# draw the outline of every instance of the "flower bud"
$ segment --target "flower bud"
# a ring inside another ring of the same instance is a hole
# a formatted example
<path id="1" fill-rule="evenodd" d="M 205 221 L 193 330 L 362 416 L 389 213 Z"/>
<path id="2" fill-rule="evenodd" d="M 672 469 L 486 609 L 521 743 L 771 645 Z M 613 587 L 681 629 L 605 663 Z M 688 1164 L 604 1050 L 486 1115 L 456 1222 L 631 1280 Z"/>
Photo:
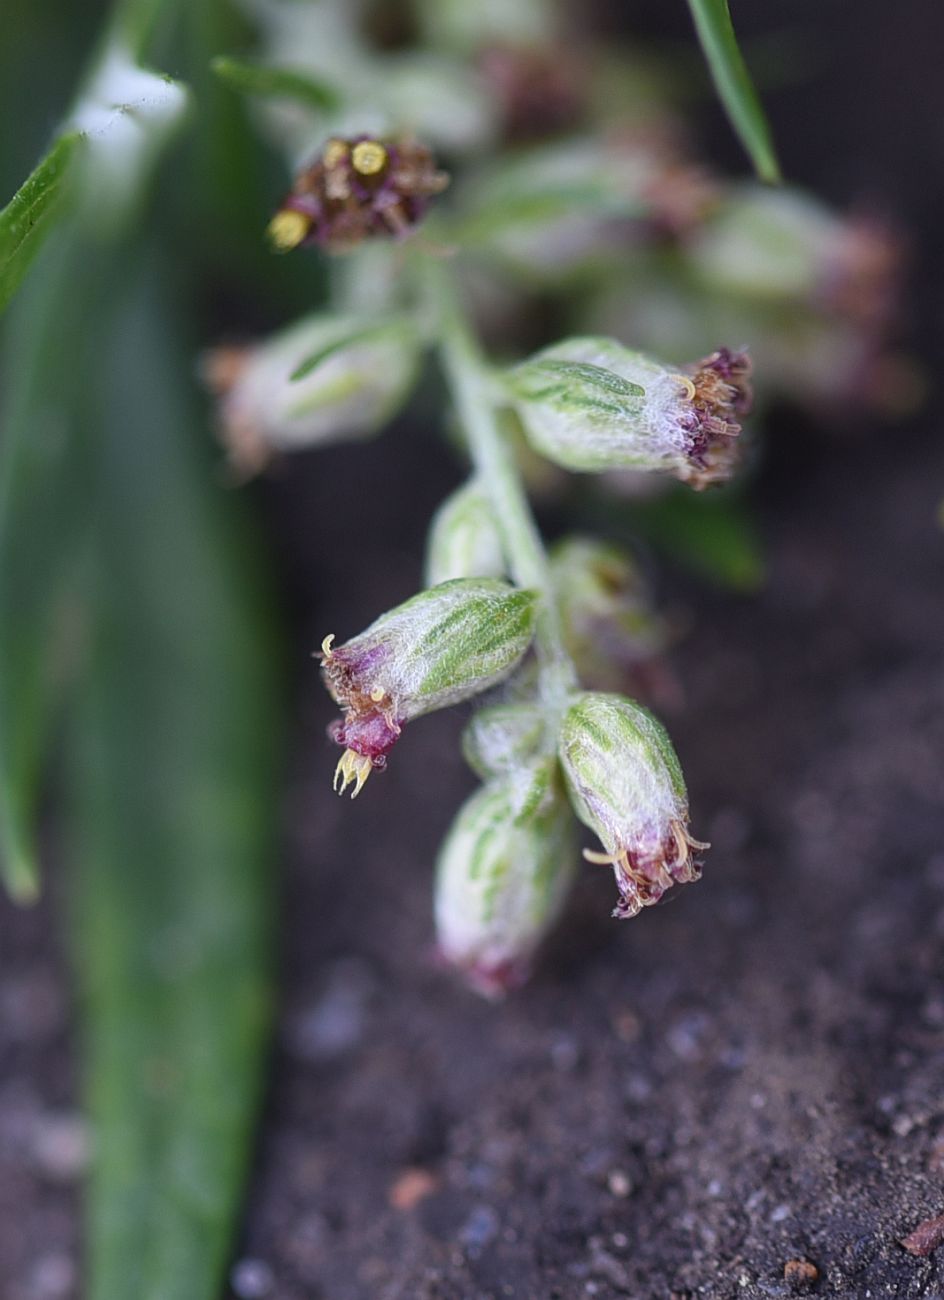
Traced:
<path id="1" fill-rule="evenodd" d="M 758 301 L 805 302 L 864 325 L 887 321 L 891 306 L 897 297 L 902 268 L 902 243 L 888 226 L 871 218 L 841 216 L 814 198 L 796 191 L 758 186 L 742 186 L 735 189 L 686 249 L 689 265 L 698 278 L 716 290 Z"/>
<path id="2" fill-rule="evenodd" d="M 414 323 L 406 316 L 381 320 L 316 314 L 306 318 L 264 342 L 240 348 L 220 348 L 208 354 L 203 363 L 204 378 L 220 398 L 222 436 L 237 472 L 249 475 L 262 468 L 274 452 L 368 436 L 384 425 L 402 405 L 416 380 L 420 356 L 420 338 Z"/>
<path id="3" fill-rule="evenodd" d="M 612 915 L 623 918 L 636 916 L 642 907 L 657 903 L 672 885 L 694 881 L 700 877 L 700 863 L 693 859 L 692 851 L 710 847 L 692 839 L 688 832 L 687 793 L 680 765 L 664 728 L 647 710 L 620 695 L 587 693 L 580 695 L 564 716 L 559 739 L 559 751 L 574 811 L 600 838 L 606 853 L 583 851 L 587 860 L 613 865 L 621 898 Z"/>
<path id="4" fill-rule="evenodd" d="M 550 347 L 506 373 L 506 385 L 533 447 L 567 469 L 597 472 L 620 467 L 666 472 L 698 489 L 730 477 L 734 467 L 740 426 L 736 419 L 750 408 L 749 362 L 745 354 L 722 349 L 682 372 L 605 338 L 587 337 L 566 340 Z"/>
<path id="5" fill-rule="evenodd" d="M 539 704 L 530 702 L 494 705 L 478 710 L 466 728 L 462 740 L 463 754 L 470 767 L 483 780 L 507 775 L 538 756 L 546 731 L 545 713 Z"/>
<path id="6" fill-rule="evenodd" d="M 558 917 L 573 877 L 576 863 L 572 815 L 563 796 L 553 760 L 541 760 L 484 785 L 462 806 L 439 853 L 435 893 L 435 915 L 439 948 L 446 960 L 461 970 L 470 987 L 488 997 L 497 998 L 526 980 L 535 951 Z"/>
<path id="7" fill-rule="evenodd" d="M 437 169 L 431 152 L 415 140 L 394 140 L 361 136 L 349 139 L 337 137 L 327 141 L 313 163 L 298 174 L 291 191 L 270 224 L 268 234 L 276 251 L 288 252 L 301 245 L 317 245 L 329 252 L 348 252 L 369 238 L 407 235 L 423 217 L 430 199 L 448 186 L 448 176 Z"/>
<path id="8" fill-rule="evenodd" d="M 427 548 L 425 579 L 429 587 L 455 578 L 478 577 L 499 577 L 505 574 L 506 566 L 498 530 L 486 495 L 476 480 L 472 480 L 447 497 L 432 519 Z"/>
<path id="9" fill-rule="evenodd" d="M 666 626 L 653 609 L 643 578 L 632 559 L 623 550 L 586 537 L 573 536 L 561 540 L 550 553 L 550 567 L 566 648 L 574 662 L 581 682 L 596 690 L 620 690 L 628 687 L 649 689 L 662 674 L 657 661 L 668 639 Z"/>
<path id="10" fill-rule="evenodd" d="M 333 726 L 329 734 L 346 749 L 335 772 L 335 787 L 340 794 L 353 782 L 352 798 L 358 794 L 373 767 L 383 767 L 406 721 L 468 698 L 496 684 L 514 668 L 526 652 L 532 639 L 536 594 L 492 579 L 460 579 L 432 587 L 378 618 L 364 633 L 335 649 L 331 635 L 322 644 L 322 671 L 328 690 L 344 714 Z"/>

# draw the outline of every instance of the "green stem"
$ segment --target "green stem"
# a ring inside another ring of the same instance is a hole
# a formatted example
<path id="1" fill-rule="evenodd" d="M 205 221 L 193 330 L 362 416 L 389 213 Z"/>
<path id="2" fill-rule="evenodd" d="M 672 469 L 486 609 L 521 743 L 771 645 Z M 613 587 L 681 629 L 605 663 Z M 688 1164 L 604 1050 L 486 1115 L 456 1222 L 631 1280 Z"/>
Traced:
<path id="1" fill-rule="evenodd" d="M 565 648 L 546 553 L 525 492 L 514 456 L 497 419 L 493 380 L 486 359 L 460 305 L 451 273 L 440 259 L 426 257 L 426 273 L 437 315 L 440 358 L 467 440 L 472 463 L 487 492 L 513 579 L 520 586 L 536 590 L 540 595 L 534 640 L 539 660 L 542 692 L 549 704 L 560 707 L 579 683 L 575 667 Z"/>

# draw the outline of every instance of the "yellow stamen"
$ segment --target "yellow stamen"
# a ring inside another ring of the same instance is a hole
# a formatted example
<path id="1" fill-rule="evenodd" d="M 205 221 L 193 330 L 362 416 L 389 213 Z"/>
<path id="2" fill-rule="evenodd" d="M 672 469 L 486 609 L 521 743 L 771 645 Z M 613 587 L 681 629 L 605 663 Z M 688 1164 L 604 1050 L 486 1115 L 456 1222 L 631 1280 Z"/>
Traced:
<path id="1" fill-rule="evenodd" d="M 363 787 L 372 770 L 372 764 L 370 759 L 347 748 L 338 763 L 334 773 L 333 788 L 336 793 L 343 795 L 349 785 L 353 783 L 354 787 L 351 798 L 356 798 Z"/>
<path id="2" fill-rule="evenodd" d="M 349 155 L 349 146 L 345 141 L 338 139 L 331 139 L 326 144 L 322 153 L 322 161 L 325 167 L 330 169 L 338 166 L 346 161 Z"/>
<path id="3" fill-rule="evenodd" d="M 371 700 L 378 704 L 380 702 L 385 698 L 386 692 L 384 688 L 378 685 L 369 692 Z"/>
<path id="4" fill-rule="evenodd" d="M 321 651 L 325 660 L 330 660 L 333 656 L 332 645 L 335 638 L 335 634 L 330 634 L 323 639 L 321 646 Z"/>
<path id="5" fill-rule="evenodd" d="M 610 854 L 603 853 L 599 851 L 585 848 L 581 853 L 585 860 L 594 864 L 607 865 L 613 865 L 621 861 L 626 855 L 625 850 Z"/>
<path id="6" fill-rule="evenodd" d="M 268 237 L 278 252 L 289 252 L 298 246 L 308 235 L 310 224 L 309 219 L 300 212 L 293 210 L 285 210 L 276 214 L 269 224 L 267 231 Z"/>
<path id="7" fill-rule="evenodd" d="M 679 374 L 674 377 L 682 386 L 685 391 L 687 400 L 691 400 L 695 397 L 697 389 L 692 379 L 683 375 Z"/>
<path id="8" fill-rule="evenodd" d="M 376 141 L 360 141 L 354 147 L 351 154 L 352 165 L 359 174 L 367 176 L 376 174 L 381 171 L 387 162 L 388 155 L 383 145 Z"/>

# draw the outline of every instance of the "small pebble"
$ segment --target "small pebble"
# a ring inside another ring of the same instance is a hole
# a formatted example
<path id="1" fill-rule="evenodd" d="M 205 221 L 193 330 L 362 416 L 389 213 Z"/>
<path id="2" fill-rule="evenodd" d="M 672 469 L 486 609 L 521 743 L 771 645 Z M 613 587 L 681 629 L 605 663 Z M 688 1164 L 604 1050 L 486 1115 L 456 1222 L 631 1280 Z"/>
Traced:
<path id="1" fill-rule="evenodd" d="M 490 1243 L 497 1236 L 499 1229 L 499 1220 L 495 1211 L 490 1206 L 478 1206 L 472 1211 L 459 1233 L 459 1239 L 465 1246 L 475 1249 L 480 1249 Z"/>
<path id="2" fill-rule="evenodd" d="M 274 1278 L 271 1268 L 264 1260 L 247 1258 L 237 1262 L 231 1272 L 230 1281 L 233 1292 L 242 1300 L 263 1300 L 272 1293 Z"/>
<path id="3" fill-rule="evenodd" d="M 388 1201 L 392 1208 L 403 1211 L 409 1211 L 438 1188 L 439 1180 L 430 1171 L 417 1167 L 412 1167 L 404 1170 L 390 1187 L 388 1194 Z"/>
<path id="4" fill-rule="evenodd" d="M 917 1256 L 928 1256 L 944 1244 L 944 1213 L 924 1221 L 899 1243 L 910 1253 Z"/>
<path id="5" fill-rule="evenodd" d="M 815 1282 L 819 1277 L 819 1269 L 811 1261 L 801 1258 L 788 1260 L 784 1266 L 784 1278 L 792 1284 L 797 1285 L 803 1285 Z"/>
<path id="6" fill-rule="evenodd" d="M 613 1196 L 622 1199 L 628 1198 L 633 1189 L 632 1181 L 623 1170 L 612 1170 L 607 1177 L 607 1188 Z"/>

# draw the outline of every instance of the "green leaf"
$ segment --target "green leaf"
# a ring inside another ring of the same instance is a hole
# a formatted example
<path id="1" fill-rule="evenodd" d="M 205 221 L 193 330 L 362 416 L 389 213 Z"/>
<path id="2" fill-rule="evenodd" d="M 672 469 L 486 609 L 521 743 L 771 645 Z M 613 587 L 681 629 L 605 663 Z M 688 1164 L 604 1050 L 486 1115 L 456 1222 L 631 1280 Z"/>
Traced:
<path id="1" fill-rule="evenodd" d="M 168 275 L 148 248 L 139 263 L 147 268 L 114 306 L 108 338 L 102 445 L 90 501 L 95 524 L 92 549 L 95 596 L 92 641 L 79 704 L 72 776 L 77 842 L 73 942 L 80 981 L 86 1101 L 94 1132 L 95 1157 L 87 1193 L 86 1300 L 213 1300 L 222 1288 L 245 1179 L 262 1077 L 271 1003 L 270 945 L 277 734 L 281 710 L 274 685 L 278 667 L 237 501 L 215 483 L 209 447 L 188 395 L 189 359 L 174 349 L 183 332 L 162 294 Z"/>
<path id="2" fill-rule="evenodd" d="M 0 214 L 0 312 L 5 307 L 17 289 L 48 234 L 55 226 L 65 183 L 80 137 L 76 132 L 59 138 Z"/>
<path id="3" fill-rule="evenodd" d="M 325 82 L 316 80 L 309 74 L 282 67 L 272 67 L 238 60 L 225 56 L 213 59 L 211 66 L 214 73 L 227 83 L 242 92 L 261 96 L 292 99 L 311 109 L 329 111 L 336 109 L 342 100 L 339 92 Z"/>
<path id="4" fill-rule="evenodd" d="M 95 318 L 109 278 L 105 246 L 90 248 L 69 224 L 50 240 L 6 320 L 3 362 L 4 419 L 0 436 L 0 868 L 13 897 L 26 902 L 39 890 L 33 827 L 45 753 L 69 663 L 76 658 L 81 631 L 80 607 L 76 592 L 76 571 L 81 549 L 82 470 L 87 454 L 89 376 L 96 362 Z"/>
<path id="5" fill-rule="evenodd" d="M 731 122 L 762 180 L 773 183 L 780 181 L 780 171 L 766 117 L 739 48 L 729 13 L 728 0 L 688 0 L 698 36 L 716 88 Z"/>

